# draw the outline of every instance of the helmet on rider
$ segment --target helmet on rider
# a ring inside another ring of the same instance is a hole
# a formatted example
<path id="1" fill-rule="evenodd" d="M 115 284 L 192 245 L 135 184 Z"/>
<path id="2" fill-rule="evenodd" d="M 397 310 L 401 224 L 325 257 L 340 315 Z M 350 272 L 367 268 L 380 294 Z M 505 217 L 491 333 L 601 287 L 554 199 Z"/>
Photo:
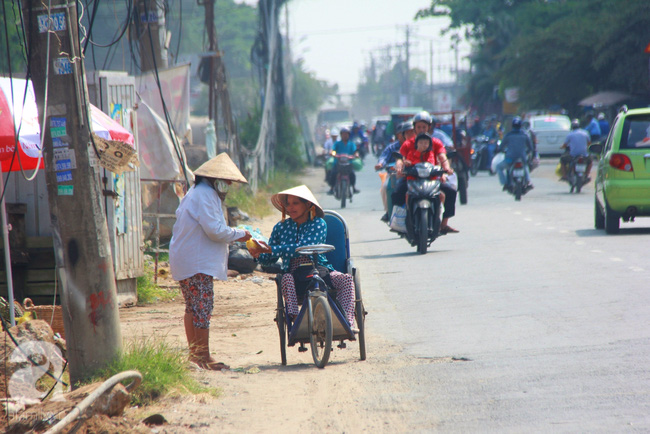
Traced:
<path id="1" fill-rule="evenodd" d="M 340 135 L 342 140 L 343 138 L 343 134 L 347 134 L 347 138 L 349 139 L 350 135 L 350 129 L 346 127 L 342 127 L 340 130 Z M 347 140 L 346 138 L 345 140 Z"/>
<path id="2" fill-rule="evenodd" d="M 521 117 L 517 116 L 515 116 L 512 120 L 512 127 L 514 130 L 518 130 L 521 129 L 522 125 L 522 121 Z"/>
<path id="3" fill-rule="evenodd" d="M 336 128 L 332 128 L 330 132 L 330 136 L 333 137 L 338 137 L 339 135 L 339 130 Z"/>
<path id="4" fill-rule="evenodd" d="M 580 128 L 580 123 L 579 119 L 573 119 L 571 122 L 571 129 L 574 130 Z"/>
<path id="5" fill-rule="evenodd" d="M 428 111 L 421 111 L 414 116 L 412 121 L 414 125 L 418 122 L 424 122 L 430 125 L 431 125 L 432 121 L 432 118 Z"/>
<path id="6" fill-rule="evenodd" d="M 406 121 L 399 124 L 396 130 L 396 134 L 403 133 L 407 131 L 415 129 L 414 128 L 413 123 L 409 121 Z"/>

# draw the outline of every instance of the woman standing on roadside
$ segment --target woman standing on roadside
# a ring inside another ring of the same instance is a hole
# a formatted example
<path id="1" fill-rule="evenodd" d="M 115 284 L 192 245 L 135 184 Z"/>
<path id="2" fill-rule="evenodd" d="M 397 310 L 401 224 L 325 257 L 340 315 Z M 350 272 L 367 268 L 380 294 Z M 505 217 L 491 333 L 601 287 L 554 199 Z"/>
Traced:
<path id="1" fill-rule="evenodd" d="M 176 212 L 176 222 L 173 227 L 173 233 L 169 253 L 170 267 L 173 278 L 179 282 L 186 305 L 184 323 L 189 349 L 189 360 L 204 369 L 219 370 L 230 368 L 223 363 L 218 362 L 211 357 L 209 349 L 209 328 L 213 305 L 213 279 L 227 280 L 228 243 L 235 241 L 246 241 L 252 237 L 248 231 L 232 228 L 227 225 L 222 209 L 222 203 L 232 182 L 248 183 L 244 177 L 226 153 L 222 153 L 202 165 L 194 172 L 195 182 L 181 202 Z"/>

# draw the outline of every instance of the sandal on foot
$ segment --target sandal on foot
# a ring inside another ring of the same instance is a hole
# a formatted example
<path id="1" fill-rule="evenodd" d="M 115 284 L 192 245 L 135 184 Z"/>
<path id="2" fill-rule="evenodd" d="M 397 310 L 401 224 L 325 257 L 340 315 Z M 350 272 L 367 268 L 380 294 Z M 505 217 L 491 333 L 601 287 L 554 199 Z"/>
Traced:
<path id="1" fill-rule="evenodd" d="M 229 370 L 230 368 L 229 366 L 221 362 L 200 362 L 200 365 L 203 369 L 208 370 L 220 371 L 225 370 Z"/>

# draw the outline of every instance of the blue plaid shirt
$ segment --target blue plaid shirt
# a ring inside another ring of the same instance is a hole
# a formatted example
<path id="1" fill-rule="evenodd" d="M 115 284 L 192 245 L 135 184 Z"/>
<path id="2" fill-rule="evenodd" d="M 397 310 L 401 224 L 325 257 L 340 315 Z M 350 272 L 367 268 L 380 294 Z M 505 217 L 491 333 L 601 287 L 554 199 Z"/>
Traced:
<path id="1" fill-rule="evenodd" d="M 267 254 L 260 254 L 258 261 L 263 264 L 268 265 L 275 263 L 280 258 L 282 258 L 282 271 L 288 273 L 291 259 L 301 256 L 295 252 L 297 247 L 325 243 L 327 232 L 327 226 L 325 222 L 322 218 L 316 217 L 315 219 L 306 221 L 299 226 L 290 218 L 280 222 L 275 225 L 268 243 L 273 253 Z M 326 267 L 333 272 L 333 268 L 328 262 L 324 255 L 320 254 L 318 257 L 318 264 Z"/>

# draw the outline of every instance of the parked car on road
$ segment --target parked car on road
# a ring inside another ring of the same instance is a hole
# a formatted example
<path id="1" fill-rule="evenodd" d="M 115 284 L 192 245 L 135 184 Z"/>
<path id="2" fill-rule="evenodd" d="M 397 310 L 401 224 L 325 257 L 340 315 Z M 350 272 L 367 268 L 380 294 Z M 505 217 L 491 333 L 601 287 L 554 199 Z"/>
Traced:
<path id="1" fill-rule="evenodd" d="M 589 151 L 601 155 L 597 164 L 598 168 L 595 184 L 595 229 L 605 229 L 607 233 L 613 234 L 619 231 L 620 221 L 629 222 L 640 216 L 650 217 L 650 108 L 634 109 L 629 110 L 624 106 L 614 121 L 606 141 L 591 145 Z"/>
<path id="2" fill-rule="evenodd" d="M 537 139 L 537 150 L 540 155 L 558 155 L 563 152 L 560 148 L 570 131 L 570 126 L 571 122 L 568 116 L 556 114 L 550 114 L 546 115 L 537 115 L 530 117 L 530 127 L 535 134 Z"/>

